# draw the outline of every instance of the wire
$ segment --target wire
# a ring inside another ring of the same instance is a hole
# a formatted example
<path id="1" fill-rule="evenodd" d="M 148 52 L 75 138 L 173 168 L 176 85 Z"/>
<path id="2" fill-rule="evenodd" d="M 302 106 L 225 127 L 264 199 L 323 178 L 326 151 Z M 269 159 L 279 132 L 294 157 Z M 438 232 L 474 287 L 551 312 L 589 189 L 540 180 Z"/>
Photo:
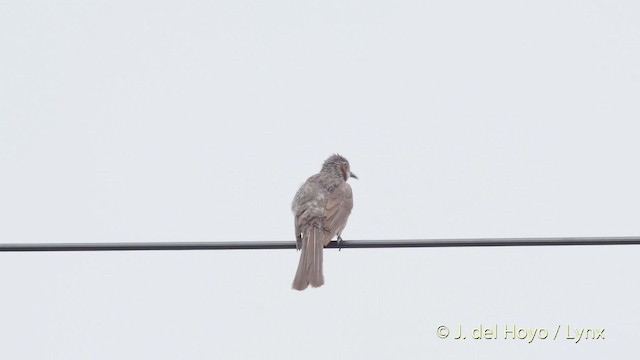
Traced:
<path id="1" fill-rule="evenodd" d="M 538 238 L 484 238 L 450 239 L 384 240 L 372 240 L 342 241 L 339 246 L 336 241 L 332 241 L 326 248 L 343 249 L 368 248 L 406 248 L 429 247 L 495 247 L 518 246 L 573 246 L 612 245 L 640 245 L 640 236 L 631 236 L 627 237 L 560 237 Z M 41 252 L 100 251 L 168 251 L 191 250 L 245 250 L 296 249 L 295 241 L 236 241 L 234 242 L 145 242 L 79 243 L 22 243 L 0 244 L 0 252 Z"/>

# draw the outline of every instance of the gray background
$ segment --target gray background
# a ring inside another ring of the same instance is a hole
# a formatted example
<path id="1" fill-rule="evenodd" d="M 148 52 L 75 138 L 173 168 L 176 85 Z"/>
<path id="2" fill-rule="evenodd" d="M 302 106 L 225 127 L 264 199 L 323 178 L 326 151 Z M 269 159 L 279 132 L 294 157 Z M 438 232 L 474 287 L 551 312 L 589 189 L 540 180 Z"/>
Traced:
<path id="1" fill-rule="evenodd" d="M 359 179 L 352 181 L 355 206 L 344 235 L 345 240 L 372 239 L 639 235 L 638 121 L 640 117 L 640 9 L 637 1 L 295 1 L 1 1 L 0 7 L 0 242 L 198 241 L 293 240 L 293 224 L 289 206 L 296 189 L 334 151 L 346 155 Z M 535 358 L 619 358 L 636 351 L 640 297 L 637 288 L 639 246 L 588 247 L 326 250 L 324 287 L 299 293 L 289 289 L 299 257 L 294 250 L 97 253 L 0 253 L 0 357 L 6 359 L 316 359 Z M 558 326 L 605 328 L 605 340 L 504 340 L 441 340 L 434 335 L 437 325 L 470 329 L 478 324 L 553 329 Z"/>

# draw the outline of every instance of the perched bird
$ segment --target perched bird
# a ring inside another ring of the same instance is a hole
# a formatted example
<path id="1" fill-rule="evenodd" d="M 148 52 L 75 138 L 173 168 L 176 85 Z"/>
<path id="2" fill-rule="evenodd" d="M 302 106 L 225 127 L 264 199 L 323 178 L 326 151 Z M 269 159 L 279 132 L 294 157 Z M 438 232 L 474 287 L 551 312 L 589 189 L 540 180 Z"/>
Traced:
<path id="1" fill-rule="evenodd" d="M 309 284 L 313 287 L 318 287 L 324 285 L 324 279 L 322 270 L 323 248 L 337 235 L 338 242 L 342 241 L 341 234 L 344 229 L 353 206 L 352 190 L 347 181 L 350 177 L 357 178 L 350 170 L 349 162 L 341 155 L 333 154 L 323 164 L 319 173 L 309 177 L 296 193 L 292 203 L 292 211 L 294 215 L 296 246 L 301 252 L 299 263 L 292 287 L 297 290 L 304 290 Z"/>

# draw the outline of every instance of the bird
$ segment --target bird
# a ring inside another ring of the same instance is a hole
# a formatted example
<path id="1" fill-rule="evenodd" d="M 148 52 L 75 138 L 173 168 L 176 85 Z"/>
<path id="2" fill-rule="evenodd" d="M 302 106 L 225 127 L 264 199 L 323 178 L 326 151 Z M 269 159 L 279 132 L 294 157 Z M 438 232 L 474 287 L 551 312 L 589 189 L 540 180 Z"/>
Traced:
<path id="1" fill-rule="evenodd" d="M 319 287 L 325 283 L 322 269 L 323 249 L 336 236 L 339 244 L 342 240 L 341 234 L 346 225 L 353 206 L 353 199 L 351 186 L 346 182 L 350 178 L 359 178 L 351 172 L 349 163 L 346 158 L 338 154 L 333 154 L 325 160 L 319 173 L 311 176 L 301 186 L 296 193 L 292 202 L 296 243 L 296 249 L 301 252 L 298 267 L 292 285 L 292 289 L 303 290 L 310 286 Z"/>

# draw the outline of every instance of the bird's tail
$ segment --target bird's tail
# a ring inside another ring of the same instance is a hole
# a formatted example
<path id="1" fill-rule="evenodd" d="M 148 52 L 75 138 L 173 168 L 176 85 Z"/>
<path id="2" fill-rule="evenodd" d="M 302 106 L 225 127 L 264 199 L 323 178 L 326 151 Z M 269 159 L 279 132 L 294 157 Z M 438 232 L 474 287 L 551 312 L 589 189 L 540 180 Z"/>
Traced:
<path id="1" fill-rule="evenodd" d="M 323 242 L 324 232 L 319 228 L 315 226 L 309 226 L 304 230 L 301 248 L 301 254 L 297 271 L 292 286 L 293 289 L 300 290 L 304 290 L 309 284 L 313 287 L 319 287 L 324 284 L 324 280 L 322 268 L 323 256 Z"/>

